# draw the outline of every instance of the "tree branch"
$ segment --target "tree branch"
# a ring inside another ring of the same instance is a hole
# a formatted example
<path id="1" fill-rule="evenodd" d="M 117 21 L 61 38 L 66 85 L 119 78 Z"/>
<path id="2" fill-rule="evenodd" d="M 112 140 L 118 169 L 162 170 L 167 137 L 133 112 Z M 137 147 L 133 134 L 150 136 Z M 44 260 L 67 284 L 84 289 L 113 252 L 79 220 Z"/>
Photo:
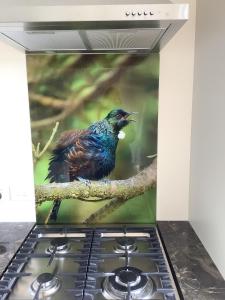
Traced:
<path id="1" fill-rule="evenodd" d="M 125 199 L 115 198 L 113 199 L 102 207 L 98 209 L 94 212 L 89 215 L 84 221 L 83 223 L 91 224 L 95 224 L 101 221 L 102 219 L 110 214 L 116 210 L 121 206 L 127 201 L 130 199 Z M 153 154 L 155 155 L 146 156 L 149 158 L 153 158 L 157 157 L 157 154 Z"/>
<path id="2" fill-rule="evenodd" d="M 29 55 L 27 58 L 29 67 L 27 70 L 28 83 L 29 85 L 36 84 L 40 84 L 48 82 L 50 80 L 60 77 L 65 78 L 68 74 L 68 76 L 73 72 L 75 68 L 81 64 L 84 58 L 82 57 L 85 55 L 74 55 L 73 57 L 73 61 L 71 61 L 68 66 L 68 63 L 64 64 L 60 64 L 60 68 L 57 63 L 56 55 L 52 54 L 54 55 L 46 55 L 43 58 L 43 54 L 40 60 L 40 56 L 42 55 L 36 55 L 34 59 L 34 57 L 30 58 Z M 86 60 L 87 62 L 87 57 Z"/>
<path id="3" fill-rule="evenodd" d="M 46 201 L 53 201 L 67 199 L 73 199 L 85 201 L 91 201 L 110 200 L 113 198 L 118 198 L 122 200 L 127 200 L 134 197 L 138 196 L 142 194 L 156 184 L 157 173 L 157 169 L 156 167 L 157 163 L 156 158 L 149 166 L 136 175 L 127 179 L 123 180 L 115 180 L 107 182 L 101 181 L 91 181 L 91 183 L 87 185 L 87 184 L 83 182 L 77 181 L 66 183 L 53 183 L 45 185 L 38 185 L 35 187 L 36 199 L 36 203 L 39 204 Z"/>
<path id="4" fill-rule="evenodd" d="M 41 120 L 33 121 L 30 126 L 34 129 L 38 129 L 43 128 L 52 124 L 56 122 L 64 119 L 73 113 L 80 108 L 85 104 L 92 101 L 100 95 L 107 91 L 122 75 L 127 70 L 127 66 L 131 66 L 141 60 L 145 59 L 145 56 L 141 57 L 135 57 L 131 56 L 124 56 L 119 58 L 116 64 L 109 72 L 105 73 L 97 79 L 95 83 L 91 86 L 86 88 L 74 99 L 67 101 L 65 108 L 58 114 L 52 117 L 46 118 Z"/>
<path id="5" fill-rule="evenodd" d="M 105 217 L 112 213 L 114 211 L 126 202 L 129 199 L 114 198 L 116 199 L 113 199 L 108 203 L 93 213 L 88 217 L 85 219 L 83 223 L 90 224 L 95 224 L 97 223 Z"/>
<path id="6" fill-rule="evenodd" d="M 52 131 L 52 133 L 42 150 L 40 150 L 40 141 L 37 145 L 35 149 L 34 143 L 33 145 L 32 143 L 32 147 L 33 153 L 34 162 L 35 164 L 47 150 L 52 142 L 57 131 L 58 130 L 59 122 L 56 122 L 55 126 Z"/>
<path id="7" fill-rule="evenodd" d="M 68 104 L 66 100 L 62 100 L 57 98 L 43 95 L 30 92 L 29 94 L 29 98 L 33 101 L 38 103 L 44 106 L 50 107 L 58 109 L 62 109 L 66 107 Z"/>

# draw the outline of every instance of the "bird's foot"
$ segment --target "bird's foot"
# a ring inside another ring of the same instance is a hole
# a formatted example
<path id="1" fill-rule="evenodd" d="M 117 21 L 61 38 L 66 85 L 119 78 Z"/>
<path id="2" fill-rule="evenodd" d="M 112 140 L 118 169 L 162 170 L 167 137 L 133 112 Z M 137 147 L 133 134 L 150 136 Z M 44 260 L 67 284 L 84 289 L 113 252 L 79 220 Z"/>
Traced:
<path id="1" fill-rule="evenodd" d="M 91 185 L 91 181 L 87 179 L 81 177 L 77 177 L 77 180 L 83 183 L 88 187 Z"/>

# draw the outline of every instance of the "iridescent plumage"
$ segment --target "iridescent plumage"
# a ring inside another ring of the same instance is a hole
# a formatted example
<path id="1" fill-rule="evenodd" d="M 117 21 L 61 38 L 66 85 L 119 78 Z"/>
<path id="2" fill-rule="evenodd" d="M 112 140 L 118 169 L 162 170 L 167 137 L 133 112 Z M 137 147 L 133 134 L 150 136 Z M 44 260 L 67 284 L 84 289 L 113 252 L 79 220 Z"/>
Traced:
<path id="1" fill-rule="evenodd" d="M 82 130 L 73 130 L 65 132 L 62 134 L 53 152 L 52 158 L 50 160 L 47 178 L 52 182 L 69 182 L 82 178 L 88 180 L 99 180 L 109 175 L 115 167 L 116 151 L 119 131 L 124 127 L 129 124 L 130 120 L 127 118 L 132 113 L 128 113 L 121 109 L 117 109 L 111 111 L 104 119 L 93 124 L 86 129 Z M 53 208 L 52 213 L 50 218 L 56 220 L 59 207 L 61 201 L 56 201 Z"/>

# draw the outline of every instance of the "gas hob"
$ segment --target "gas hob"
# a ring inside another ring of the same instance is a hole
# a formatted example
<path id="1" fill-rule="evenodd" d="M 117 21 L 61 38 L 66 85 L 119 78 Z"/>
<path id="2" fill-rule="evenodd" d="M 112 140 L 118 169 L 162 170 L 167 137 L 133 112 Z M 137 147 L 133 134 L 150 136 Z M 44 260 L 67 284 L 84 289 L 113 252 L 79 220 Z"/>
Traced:
<path id="1" fill-rule="evenodd" d="M 36 225 L 32 230 L 7 268 L 0 281 L 0 300 L 91 300 L 124 299 L 129 300 L 133 299 L 160 300 L 180 300 L 156 227 L 148 226 L 144 227 L 122 226 L 117 226 L 90 228 L 80 228 L 76 226 L 62 226 L 54 225 L 46 226 Z"/>

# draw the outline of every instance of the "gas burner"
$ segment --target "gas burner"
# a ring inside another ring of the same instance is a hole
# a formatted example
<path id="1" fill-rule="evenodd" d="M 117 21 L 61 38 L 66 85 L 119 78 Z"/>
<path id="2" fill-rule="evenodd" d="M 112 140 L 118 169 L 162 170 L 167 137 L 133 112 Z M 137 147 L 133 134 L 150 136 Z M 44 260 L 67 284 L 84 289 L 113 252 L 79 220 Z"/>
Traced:
<path id="1" fill-rule="evenodd" d="M 157 228 L 153 227 L 144 227 L 131 225 L 131 227 L 116 226 L 91 228 L 74 225 L 67 226 L 63 225 L 39 225 L 34 227 L 23 243 L 21 247 L 0 280 L 0 299 L 41 300 L 79 300 L 83 299 L 90 300 L 166 300 L 180 300 L 172 275 L 169 271 L 164 252 L 158 237 Z"/>
<path id="2" fill-rule="evenodd" d="M 45 251 L 49 254 L 50 253 L 58 253 L 63 254 L 68 252 L 70 248 L 69 239 L 66 237 L 59 237 L 51 240 L 49 248 Z"/>
<path id="3" fill-rule="evenodd" d="M 55 293 L 59 290 L 61 284 L 59 278 L 50 273 L 41 273 L 32 284 L 31 286 L 32 292 L 36 294 L 37 292 L 40 297 L 42 297 L 49 296 Z"/>
<path id="4" fill-rule="evenodd" d="M 116 238 L 116 243 L 117 243 L 115 247 L 114 248 L 114 252 L 117 253 L 125 253 L 127 251 L 128 253 L 137 252 L 137 247 L 135 238 L 128 237 L 124 236 L 125 237 Z"/>
<path id="5" fill-rule="evenodd" d="M 142 275 L 142 271 L 137 268 L 131 267 L 125 267 L 119 268 L 113 271 L 114 275 L 112 276 L 106 277 L 103 283 L 103 294 L 106 299 L 127 299 L 128 294 L 132 299 L 151 299 L 151 295 L 153 294 L 154 290 L 154 284 L 151 278 L 145 275 Z"/>

